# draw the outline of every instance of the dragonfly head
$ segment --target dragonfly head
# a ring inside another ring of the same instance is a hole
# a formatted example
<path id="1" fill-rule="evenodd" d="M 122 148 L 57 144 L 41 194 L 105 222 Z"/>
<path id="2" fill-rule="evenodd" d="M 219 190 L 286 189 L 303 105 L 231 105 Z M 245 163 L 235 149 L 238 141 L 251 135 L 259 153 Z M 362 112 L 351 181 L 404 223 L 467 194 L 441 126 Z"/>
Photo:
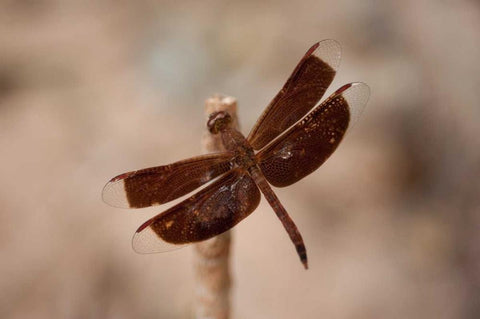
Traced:
<path id="1" fill-rule="evenodd" d="M 209 130 L 212 134 L 217 134 L 222 131 L 229 127 L 232 121 L 230 114 L 224 111 L 218 111 L 220 112 L 215 112 L 211 114 L 210 114 L 209 118 L 207 122 L 207 126 Z"/>

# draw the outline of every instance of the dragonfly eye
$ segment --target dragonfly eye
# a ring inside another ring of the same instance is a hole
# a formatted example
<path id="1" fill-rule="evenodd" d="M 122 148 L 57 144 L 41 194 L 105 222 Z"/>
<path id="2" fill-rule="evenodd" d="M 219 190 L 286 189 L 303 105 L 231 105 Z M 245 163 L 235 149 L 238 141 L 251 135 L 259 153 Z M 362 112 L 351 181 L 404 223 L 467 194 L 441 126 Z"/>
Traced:
<path id="1" fill-rule="evenodd" d="M 212 134 L 217 134 L 228 127 L 232 121 L 232 119 L 228 112 L 221 111 L 219 112 L 215 112 L 210 115 L 208 120 L 207 122 L 207 126 L 209 130 Z"/>

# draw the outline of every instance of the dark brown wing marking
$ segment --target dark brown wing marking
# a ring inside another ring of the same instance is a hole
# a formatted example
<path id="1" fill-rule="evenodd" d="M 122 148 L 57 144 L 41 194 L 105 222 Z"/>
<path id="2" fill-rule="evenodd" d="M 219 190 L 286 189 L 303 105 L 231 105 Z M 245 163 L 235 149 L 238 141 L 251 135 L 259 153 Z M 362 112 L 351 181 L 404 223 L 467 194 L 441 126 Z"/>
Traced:
<path id="1" fill-rule="evenodd" d="M 195 157 L 168 165 L 149 168 L 122 174 L 110 180 L 105 186 L 102 193 L 103 200 L 108 204 L 115 207 L 128 208 L 139 208 L 162 204 L 168 202 L 184 195 L 194 190 L 205 183 L 226 172 L 233 167 L 232 160 L 233 154 L 229 152 L 218 153 Z"/>
<path id="2" fill-rule="evenodd" d="M 183 244 L 205 240 L 227 231 L 254 211 L 260 201 L 260 193 L 255 183 L 249 175 L 239 169 L 235 169 L 228 173 L 212 184 L 184 201 L 144 223 L 136 232 L 133 239 L 133 249 L 140 253 L 149 253 L 169 250 Z"/>
<path id="3" fill-rule="evenodd" d="M 259 166 L 268 181 L 274 186 L 281 187 L 291 185 L 314 171 L 333 153 L 342 139 L 346 131 L 360 115 L 366 105 L 369 95 L 369 87 L 363 83 L 351 83 L 340 88 L 293 127 L 258 153 Z"/>
<path id="4" fill-rule="evenodd" d="M 296 122 L 312 109 L 321 98 L 332 81 L 335 75 L 340 61 L 341 51 L 340 45 L 335 40 L 324 40 L 311 47 L 300 61 L 291 75 L 283 87 L 270 103 L 257 122 L 247 138 L 252 147 L 256 150 L 261 149 L 276 137 Z"/>

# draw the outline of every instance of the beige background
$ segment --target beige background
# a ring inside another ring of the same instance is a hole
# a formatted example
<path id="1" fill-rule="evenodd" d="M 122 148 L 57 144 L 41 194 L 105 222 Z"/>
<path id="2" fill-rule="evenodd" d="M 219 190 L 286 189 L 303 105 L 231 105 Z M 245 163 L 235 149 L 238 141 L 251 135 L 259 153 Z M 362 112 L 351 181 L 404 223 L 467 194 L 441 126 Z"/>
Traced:
<path id="1" fill-rule="evenodd" d="M 311 270 L 304 271 L 283 228 L 264 199 L 255 213 L 235 228 L 232 265 L 234 275 L 233 318 L 477 318 L 480 308 L 480 214 L 480 62 L 480 5 L 475 1 L 194 1 L 11 1 L 0 3 L 0 318 L 187 318 L 190 313 L 193 283 L 191 247 L 168 253 L 145 256 L 134 254 L 129 243 L 134 230 L 145 220 L 171 205 L 135 211 L 110 208 L 99 199 L 102 187 L 109 178 L 126 171 L 168 163 L 200 153 L 200 136 L 204 127 L 203 100 L 217 91 L 237 97 L 242 130 L 246 135 L 261 112 L 282 85 L 304 52 L 316 41 L 331 37 L 343 45 L 342 65 L 329 93 L 349 81 L 368 82 L 373 92 L 363 116 L 334 155 L 314 174 L 277 194 L 301 230 L 308 248 Z"/>

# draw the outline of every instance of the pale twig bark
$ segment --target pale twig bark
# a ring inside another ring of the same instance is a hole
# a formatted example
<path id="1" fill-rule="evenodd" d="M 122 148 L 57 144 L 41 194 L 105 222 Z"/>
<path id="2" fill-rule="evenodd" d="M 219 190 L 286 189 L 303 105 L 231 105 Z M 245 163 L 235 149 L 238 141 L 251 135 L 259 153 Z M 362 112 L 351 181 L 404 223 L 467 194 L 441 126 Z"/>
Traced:
<path id="1" fill-rule="evenodd" d="M 199 319 L 225 319 L 229 318 L 230 310 L 230 291 L 231 281 L 229 267 L 229 260 L 231 236 L 231 232 L 228 231 L 209 240 L 195 244 L 194 260 L 195 286 L 194 318 Z M 205 109 L 205 113 L 207 117 L 212 113 L 216 111 L 226 111 L 232 116 L 234 128 L 239 129 L 236 111 L 237 104 L 235 99 L 231 97 L 219 95 L 216 95 L 206 100 Z M 207 130 L 205 125 L 205 131 L 202 138 L 202 149 L 204 153 L 211 153 L 225 150 L 218 135 L 213 135 Z"/>

